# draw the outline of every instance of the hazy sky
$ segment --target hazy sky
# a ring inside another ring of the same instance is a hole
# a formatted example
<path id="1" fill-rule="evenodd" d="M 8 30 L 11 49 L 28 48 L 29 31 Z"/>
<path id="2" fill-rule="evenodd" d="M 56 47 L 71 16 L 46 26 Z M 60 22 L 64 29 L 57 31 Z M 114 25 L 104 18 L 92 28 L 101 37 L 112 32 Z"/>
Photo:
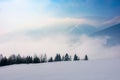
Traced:
<path id="1" fill-rule="evenodd" d="M 61 53 L 70 52 L 80 52 L 79 49 L 76 50 L 76 47 L 81 48 L 87 47 L 89 48 L 91 52 L 89 53 L 98 53 L 99 48 L 105 52 L 102 53 L 109 53 L 106 51 L 114 51 L 116 48 L 116 46 L 112 47 L 112 49 L 104 46 L 104 40 L 100 43 L 98 45 L 99 47 L 95 50 L 91 49 L 90 47 L 91 43 L 96 43 L 96 39 L 92 39 L 88 37 L 89 38 L 85 37 L 85 39 L 87 38 L 88 40 L 88 44 L 87 44 L 83 42 L 81 47 L 77 44 L 81 44 L 77 42 L 75 43 L 71 43 L 69 39 L 71 39 L 71 36 L 61 34 L 58 36 L 56 32 L 52 33 L 57 35 L 51 35 L 46 37 L 42 35 L 42 39 L 32 39 L 35 37 L 31 37 L 24 34 L 28 31 L 28 32 L 32 30 L 47 28 L 51 28 L 54 26 L 59 26 L 59 27 L 64 29 L 64 27 L 73 26 L 73 27 L 80 24 L 87 24 L 99 28 L 97 27 L 102 27 L 112 25 L 120 22 L 120 0 L 0 0 L 0 51 L 1 53 L 6 55 L 14 53 L 28 54 L 33 53 L 50 53 L 63 52 Z M 117 45 L 116 55 L 119 47 Z M 80 36 L 80 41 L 84 39 L 83 37 L 81 38 Z M 36 33 L 35 31 L 32 32 Z M 43 33 L 47 33 L 47 30 L 46 32 Z"/>
<path id="2" fill-rule="evenodd" d="M 117 19 L 117 21 L 118 21 L 120 14 L 120 1 L 118 0 L 117 1 L 113 0 L 75 0 L 0 0 L 0 34 L 2 34 L 13 31 L 14 30 L 27 29 L 34 28 L 38 28 L 50 25 L 56 24 L 67 23 L 65 24 L 73 23 L 78 24 L 83 23 L 85 23 L 93 25 L 97 25 L 105 24 L 105 22 L 113 19 L 113 21 Z M 103 22 L 104 20 L 104 23 L 100 23 Z"/>

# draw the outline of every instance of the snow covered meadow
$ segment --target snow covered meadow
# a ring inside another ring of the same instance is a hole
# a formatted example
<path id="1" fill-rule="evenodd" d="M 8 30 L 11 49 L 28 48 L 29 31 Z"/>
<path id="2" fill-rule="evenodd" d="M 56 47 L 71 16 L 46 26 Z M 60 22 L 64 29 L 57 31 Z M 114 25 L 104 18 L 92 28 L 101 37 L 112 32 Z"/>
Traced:
<path id="1" fill-rule="evenodd" d="M 120 0 L 0 0 L 0 80 L 120 80 Z M 78 57 L 72 59 L 75 53 Z M 87 54 L 88 58 L 84 59 Z M 70 55 L 65 57 L 67 53 Z M 78 59 L 80 61 L 74 61 Z"/>
<path id="2" fill-rule="evenodd" d="M 76 61 L 56 62 L 51 63 L 35 64 L 27 64 L 13 65 L 2 67 L 0 67 L 0 80 L 119 80 L 120 78 L 120 64 L 120 59 L 99 59 L 97 60 L 80 61 Z"/>

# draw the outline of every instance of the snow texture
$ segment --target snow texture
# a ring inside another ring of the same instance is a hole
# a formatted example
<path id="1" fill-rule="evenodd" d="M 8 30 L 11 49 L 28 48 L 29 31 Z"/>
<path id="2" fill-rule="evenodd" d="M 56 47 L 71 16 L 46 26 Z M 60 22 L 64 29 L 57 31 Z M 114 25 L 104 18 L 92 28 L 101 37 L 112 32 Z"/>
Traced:
<path id="1" fill-rule="evenodd" d="M 83 61 L 61 62 L 46 63 L 40 64 L 26 64 L 14 65 L 2 67 L 0 67 L 0 80 L 120 80 L 120 59 L 111 59 L 107 60 L 107 59 L 105 60 L 95 60 Z"/>

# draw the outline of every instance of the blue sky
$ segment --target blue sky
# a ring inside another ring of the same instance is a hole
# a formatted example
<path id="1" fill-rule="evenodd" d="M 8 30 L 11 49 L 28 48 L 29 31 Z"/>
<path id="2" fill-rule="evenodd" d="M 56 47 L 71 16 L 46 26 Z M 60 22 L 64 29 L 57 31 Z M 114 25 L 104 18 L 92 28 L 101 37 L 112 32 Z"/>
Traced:
<path id="1" fill-rule="evenodd" d="M 44 10 L 46 11 L 44 12 L 52 13 L 54 14 L 50 14 L 53 16 L 60 17 L 78 17 L 91 16 L 95 16 L 110 17 L 119 16 L 120 10 L 120 1 L 118 0 L 117 1 L 113 0 L 91 0 L 93 1 L 89 0 L 45 0 L 47 1 L 39 0 L 33 0 L 32 3 L 38 5 L 36 4 L 42 5 L 40 4 L 45 4 L 46 6 Z M 35 11 L 39 13 L 39 9 L 35 9 L 37 10 Z"/>
<path id="2" fill-rule="evenodd" d="M 30 11 L 34 11 L 35 10 L 35 6 L 33 5 L 41 5 L 45 6 L 45 10 L 49 12 L 53 12 L 57 13 L 57 11 L 60 11 L 60 13 L 58 13 L 61 17 L 64 13 L 65 16 L 69 15 L 71 16 L 75 16 L 77 13 L 78 18 L 80 16 L 110 16 L 108 17 L 113 16 L 119 16 L 120 6 L 120 1 L 118 0 L 117 1 L 113 0 L 91 0 L 93 1 L 89 0 L 45 0 L 47 1 L 39 0 L 28 0 L 22 1 L 24 0 L 18 1 L 20 0 L 16 1 L 18 0 L 0 0 L 0 3 L 3 4 L 7 3 L 8 1 L 8 6 L 10 2 L 19 2 L 17 3 L 21 2 L 21 3 L 20 7 L 21 6 L 25 6 L 23 5 L 22 4 L 22 3 L 24 4 L 25 3 L 32 4 L 34 4 L 28 7 L 30 8 L 27 8 L 32 10 Z M 39 13 L 39 10 L 40 6 L 36 7 L 36 9 Z M 101 13 L 106 13 L 104 14 Z M 2 10 L 2 7 L 1 8 Z"/>
<path id="3" fill-rule="evenodd" d="M 56 13 L 55 16 L 60 17 L 78 17 L 91 16 L 95 16 L 108 17 L 119 16 L 120 10 L 120 1 L 118 0 L 119 1 L 111 0 L 91 0 L 93 1 L 89 0 L 49 0 L 49 4 L 47 6 L 45 10 L 49 13 L 49 12 L 52 13 L 50 12 Z M 42 1 L 37 0 L 33 0 L 34 3 L 35 1 L 35 4 L 41 4 Z"/>
<path id="4" fill-rule="evenodd" d="M 120 1 L 110 0 L 91 0 L 93 1 L 89 0 L 73 0 L 75 1 L 71 0 L 52 0 L 53 6 L 54 8 L 55 6 L 59 8 L 57 9 L 60 10 L 61 16 L 77 17 L 90 16 L 99 16 L 108 17 L 119 16 L 120 6 Z M 59 12 L 58 14 L 60 15 Z"/>
<path id="5" fill-rule="evenodd" d="M 35 27 L 38 28 L 45 26 L 50 26 L 58 24 L 61 24 L 70 25 L 71 23 L 76 24 L 82 24 L 80 23 L 89 24 L 94 26 L 98 26 L 103 25 L 110 22 L 112 25 L 112 20 L 115 24 L 117 17 L 117 22 L 120 21 L 119 19 L 118 21 L 120 14 L 120 1 L 118 0 L 117 1 L 113 0 L 75 0 L 0 0 L 0 26 L 1 30 L 2 30 L 0 34 L 9 32 L 15 30 L 15 31 L 18 30 L 25 28 L 27 29 Z"/>

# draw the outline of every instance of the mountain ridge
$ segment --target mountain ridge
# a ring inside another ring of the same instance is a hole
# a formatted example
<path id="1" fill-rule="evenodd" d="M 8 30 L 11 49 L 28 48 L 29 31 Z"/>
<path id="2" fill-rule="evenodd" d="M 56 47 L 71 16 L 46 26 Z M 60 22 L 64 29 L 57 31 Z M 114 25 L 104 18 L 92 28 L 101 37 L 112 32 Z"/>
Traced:
<path id="1" fill-rule="evenodd" d="M 108 42 L 108 44 L 112 45 L 116 45 L 120 44 L 120 22 L 119 24 L 113 25 L 109 27 L 102 30 L 96 32 L 91 35 L 95 37 L 100 36 L 108 36 L 109 37 Z"/>

